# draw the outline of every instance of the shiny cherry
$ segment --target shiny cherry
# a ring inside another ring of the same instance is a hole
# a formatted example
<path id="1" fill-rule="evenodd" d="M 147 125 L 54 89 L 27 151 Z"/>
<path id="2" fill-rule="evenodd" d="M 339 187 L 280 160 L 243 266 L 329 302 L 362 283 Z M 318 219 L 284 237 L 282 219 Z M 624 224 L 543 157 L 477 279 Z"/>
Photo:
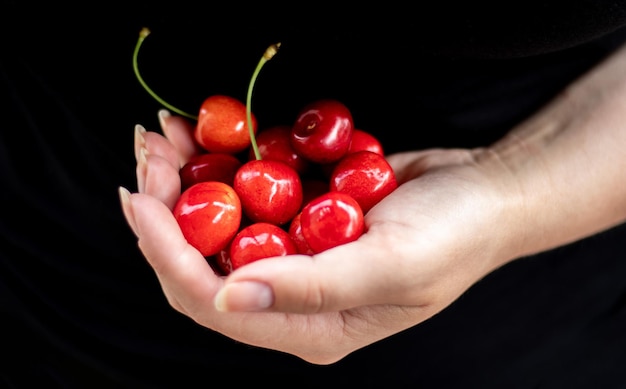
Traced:
<path id="1" fill-rule="evenodd" d="M 332 99 L 321 99 L 308 104 L 299 113 L 292 127 L 290 141 L 296 152 L 311 161 L 324 164 L 334 162 L 340 159 L 349 149 L 354 128 L 353 119 L 350 111 L 343 103 Z"/>
<path id="2" fill-rule="evenodd" d="M 205 257 L 214 255 L 226 246 L 239 230 L 242 217 L 242 209 L 240 199 L 232 187 L 224 183 L 215 181 L 201 182 L 193 185 L 183 192 L 177 201 L 173 209 L 173 214 L 177 221 L 185 238 L 193 246 Z"/>
<path id="3" fill-rule="evenodd" d="M 289 225 L 288 232 L 296 246 L 299 254 L 310 255 L 315 253 L 308 244 L 305 237 L 302 233 L 301 222 L 301 213 L 298 213 L 291 221 Z"/>
<path id="4" fill-rule="evenodd" d="M 381 142 L 372 134 L 363 130 L 355 128 L 352 137 L 351 143 L 347 154 L 364 150 L 371 151 L 384 156 L 384 151 Z M 322 165 L 321 168 L 324 176 L 330 178 L 335 167 L 338 161 Z"/>
<path id="5" fill-rule="evenodd" d="M 223 182 L 231 186 L 233 185 L 234 177 L 236 172 L 243 163 L 235 156 L 231 154 L 219 153 L 203 153 L 193 157 L 180 169 L 181 185 L 183 190 L 198 182 L 209 181 L 216 181 Z"/>
<path id="6" fill-rule="evenodd" d="M 354 152 L 362 150 L 366 150 L 374 152 L 379 154 L 384 155 L 384 152 L 382 144 L 374 135 L 368 132 L 361 129 L 355 128 L 352 137 L 351 143 L 349 148 L 348 153 Z"/>
<path id="7" fill-rule="evenodd" d="M 249 147 L 251 143 L 250 132 L 247 124 L 246 105 L 239 100 L 233 97 L 222 95 L 212 95 L 205 99 L 201 105 L 194 134 L 196 140 L 200 146 L 210 152 L 235 154 L 245 150 Z M 251 123 L 252 121 L 253 132 L 257 132 L 257 122 L 256 117 L 252 114 Z"/>
<path id="8" fill-rule="evenodd" d="M 230 260 L 230 248 L 232 243 L 232 239 L 225 247 L 212 257 L 208 258 L 208 262 L 216 272 L 221 275 L 228 275 L 232 270 L 232 264 Z M 239 232 L 245 228 L 254 223 L 252 222 L 242 213 L 242 219 L 240 225 Z"/>
<path id="9" fill-rule="evenodd" d="M 297 254 L 298 250 L 289 233 L 280 227 L 274 224 L 261 222 L 252 224 L 240 230 L 230 243 L 229 256 L 222 259 L 228 262 L 225 267 L 231 271 L 235 270 L 242 266 L 264 258 Z"/>
<path id="10" fill-rule="evenodd" d="M 337 163 L 331 175 L 330 182 L 330 190 L 349 194 L 353 198 L 358 202 L 364 213 L 367 213 L 370 209 L 391 192 L 397 188 L 397 181 L 393 170 L 383 155 L 366 150 L 362 150 L 348 154 Z"/>
<path id="11" fill-rule="evenodd" d="M 260 155 L 260 159 L 269 160 L 276 160 L 281 161 L 292 167 L 301 175 L 305 174 L 310 164 L 310 162 L 297 153 L 292 146 L 289 138 L 290 136 L 291 127 L 287 125 L 277 125 L 262 130 L 257 133 L 255 137 Z M 249 160 L 258 159 L 251 147 L 248 156 Z"/>
<path id="12" fill-rule="evenodd" d="M 142 28 L 133 55 L 133 67 L 136 77 L 147 92 L 160 103 L 168 109 L 188 118 L 196 121 L 194 136 L 197 143 L 206 150 L 210 152 L 236 154 L 246 149 L 251 144 L 250 133 L 255 133 L 257 129 L 257 121 L 252 112 L 248 112 L 248 105 L 233 97 L 222 95 L 214 95 L 205 99 L 201 105 L 198 116 L 192 115 L 168 103 L 156 94 L 146 83 L 141 76 L 137 62 L 139 50 L 145 39 L 150 33 L 149 28 Z M 261 65 L 271 58 L 281 44 L 275 44 L 266 50 L 260 62 Z M 256 76 L 256 72 L 251 82 L 252 85 Z"/>
<path id="13" fill-rule="evenodd" d="M 215 255 L 209 259 L 209 263 L 217 274 L 222 275 L 229 275 L 232 271 L 232 264 L 230 260 L 230 247 L 231 241 L 226 247 L 221 250 Z"/>
<path id="14" fill-rule="evenodd" d="M 330 191 L 310 201 L 303 209 L 300 216 L 300 224 L 301 232 L 307 244 L 315 254 L 337 246 L 351 242 L 359 238 L 365 230 L 363 213 L 357 201 L 348 194 L 335 191 Z"/>
<path id="15" fill-rule="evenodd" d="M 280 161 L 268 160 L 252 160 L 243 164 L 235 174 L 233 187 L 241 201 L 243 213 L 253 222 L 264 222 L 279 225 L 289 222 L 301 208 L 303 197 L 302 183 L 299 174 L 290 166 Z"/>

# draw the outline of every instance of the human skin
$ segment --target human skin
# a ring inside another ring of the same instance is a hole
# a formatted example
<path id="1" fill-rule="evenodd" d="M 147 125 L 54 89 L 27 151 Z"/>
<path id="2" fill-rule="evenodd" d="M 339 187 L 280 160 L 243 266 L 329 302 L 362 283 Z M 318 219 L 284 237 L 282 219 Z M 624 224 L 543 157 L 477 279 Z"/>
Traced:
<path id="1" fill-rule="evenodd" d="M 191 125 L 182 119 L 162 113 L 160 117 L 165 136 L 138 127 L 135 145 L 139 193 L 131 193 L 120 187 L 122 207 L 127 220 L 138 239 L 138 245 L 157 275 L 164 293 L 172 307 L 200 324 L 246 344 L 287 352 L 315 364 L 332 364 L 354 351 L 421 323 L 447 307 L 469 288 L 492 271 L 516 259 L 573 242 L 623 223 L 626 219 L 626 187 L 623 183 L 626 165 L 626 48 L 621 49 L 568 87 L 549 104 L 494 144 L 474 149 L 431 149 L 387 156 L 401 185 L 365 215 L 367 231 L 356 241 L 310 256 L 297 255 L 266 259 L 249 264 L 224 277 L 217 276 L 199 252 L 187 244 L 170 210 L 180 190 L 179 167 L 197 151 L 190 140 Z"/>

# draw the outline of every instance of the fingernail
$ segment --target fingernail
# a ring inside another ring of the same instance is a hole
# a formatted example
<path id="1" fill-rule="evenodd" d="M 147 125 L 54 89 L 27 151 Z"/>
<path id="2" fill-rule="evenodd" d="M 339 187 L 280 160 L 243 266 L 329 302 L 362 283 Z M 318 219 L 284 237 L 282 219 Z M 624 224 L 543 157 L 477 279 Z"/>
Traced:
<path id="1" fill-rule="evenodd" d="M 229 284 L 223 287 L 217 294 L 214 301 L 216 309 L 221 312 L 244 311 L 259 311 L 270 307 L 273 302 L 273 293 L 271 289 L 267 284 L 251 281 L 242 281 Z"/>
<path id="2" fill-rule="evenodd" d="M 167 119 L 171 116 L 171 114 L 168 110 L 164 109 L 160 109 L 158 112 L 158 119 L 162 130 L 165 131 L 166 127 L 167 127 L 166 124 Z"/>
<path id="3" fill-rule="evenodd" d="M 132 208 L 132 204 L 130 200 L 130 192 L 124 187 L 120 186 L 118 189 L 118 193 L 119 195 L 123 213 L 129 225 L 133 231 L 136 236 L 138 236 L 136 224 L 134 217 L 134 213 Z"/>
<path id="4" fill-rule="evenodd" d="M 139 124 L 135 125 L 134 138 L 134 144 L 135 156 L 138 161 L 139 157 L 139 150 L 145 146 L 145 139 L 144 135 L 146 132 L 146 130 L 142 125 Z"/>
<path id="5" fill-rule="evenodd" d="M 137 177 L 138 189 L 141 194 L 145 191 L 145 184 L 147 172 L 147 156 L 149 152 L 145 147 L 141 147 L 139 151 L 139 156 L 138 156 L 136 173 Z"/>

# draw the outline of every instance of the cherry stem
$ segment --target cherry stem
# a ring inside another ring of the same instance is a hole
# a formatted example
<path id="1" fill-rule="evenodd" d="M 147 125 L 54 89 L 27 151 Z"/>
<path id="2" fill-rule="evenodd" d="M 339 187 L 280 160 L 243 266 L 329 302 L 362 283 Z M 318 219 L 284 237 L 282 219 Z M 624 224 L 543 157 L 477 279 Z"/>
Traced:
<path id="1" fill-rule="evenodd" d="M 177 108 L 166 102 L 161 98 L 149 87 L 140 74 L 137 60 L 139 51 L 142 44 L 146 37 L 150 34 L 150 30 L 145 27 L 141 29 L 139 34 L 139 38 L 135 47 L 133 55 L 133 66 L 136 77 L 145 90 L 156 100 L 165 107 L 174 112 L 178 114 L 194 120 L 198 120 L 198 117 L 185 112 Z"/>
<path id="2" fill-rule="evenodd" d="M 251 105 L 252 93 L 256 79 L 265 63 L 271 59 L 277 52 L 281 45 L 281 42 L 270 45 L 266 50 L 257 65 L 254 71 L 250 81 L 247 93 L 246 108 L 246 116 L 252 147 L 257 161 L 262 159 L 256 140 L 252 120 L 252 113 Z"/>

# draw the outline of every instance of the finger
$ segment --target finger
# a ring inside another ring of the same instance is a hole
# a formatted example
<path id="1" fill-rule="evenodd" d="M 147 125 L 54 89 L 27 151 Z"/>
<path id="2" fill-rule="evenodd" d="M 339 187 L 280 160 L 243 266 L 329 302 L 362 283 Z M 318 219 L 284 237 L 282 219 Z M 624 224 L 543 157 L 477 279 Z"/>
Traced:
<path id="1" fill-rule="evenodd" d="M 194 156 L 201 153 L 202 150 L 195 140 L 194 136 L 195 124 L 184 118 L 179 116 L 172 116 L 168 110 L 162 109 L 158 113 L 159 120 L 162 130 L 166 137 L 174 146 L 178 153 L 179 166 L 182 166 L 190 160 Z"/>
<path id="2" fill-rule="evenodd" d="M 268 309 L 277 311 L 303 313 L 314 313 L 345 310 L 360 306 L 391 303 L 419 305 L 421 301 L 407 299 L 406 292 L 414 287 L 420 279 L 410 280 L 408 274 L 402 269 L 403 265 L 399 259 L 405 254 L 396 248 L 368 238 L 366 233 L 357 241 L 342 245 L 313 256 L 292 256 L 273 258 L 256 261 L 238 269 L 227 278 L 225 285 L 216 298 L 216 306 L 222 311 L 251 311 Z M 259 295 L 271 296 L 260 302 Z M 395 239 L 388 240 L 393 245 Z"/>
<path id="3" fill-rule="evenodd" d="M 177 153 L 172 144 L 166 138 L 159 134 L 152 132 L 147 132 L 142 125 L 135 125 L 134 147 L 135 155 L 137 162 L 136 170 L 137 184 L 140 193 L 146 192 L 146 183 L 149 154 L 152 160 L 154 156 L 158 156 L 162 158 L 164 162 L 168 163 L 175 172 L 179 170 Z M 149 186 L 156 189 L 156 185 L 152 184 Z M 171 199 L 167 198 L 168 202 L 171 202 Z M 162 195 L 158 198 L 164 198 Z"/>
<path id="4" fill-rule="evenodd" d="M 135 218 L 135 214 L 131 200 L 131 194 L 126 188 L 119 186 L 118 191 L 123 212 L 123 213 L 127 222 L 136 236 L 139 237 L 137 224 Z M 178 301 L 173 293 L 170 293 L 168 287 L 162 283 L 162 288 L 167 299 L 171 306 L 183 313 L 185 313 L 182 306 L 178 302 Z"/>
<path id="5" fill-rule="evenodd" d="M 134 147 L 136 160 L 139 161 L 141 150 L 145 148 L 151 155 L 158 155 L 170 162 L 175 168 L 179 168 L 178 154 L 172 143 L 162 135 L 155 132 L 148 132 L 143 126 L 138 124 L 135 127 Z"/>
<path id="6" fill-rule="evenodd" d="M 152 196 L 161 201 L 172 211 L 181 193 L 181 181 L 178 169 L 171 165 L 171 162 L 160 156 L 148 154 L 146 149 L 142 149 L 142 155 L 137 167 L 138 186 L 141 178 L 140 192 Z"/>
<path id="7" fill-rule="evenodd" d="M 138 150 L 136 170 L 137 185 L 139 193 L 145 193 L 145 184 L 147 172 L 147 155 L 148 151 L 143 147 Z"/>
<path id="8" fill-rule="evenodd" d="M 131 195 L 129 199 L 133 222 L 139 240 L 138 244 L 148 262 L 154 270 L 170 303 L 175 308 L 184 313 L 194 312 L 199 304 L 203 303 L 211 308 L 212 299 L 221 282 L 205 259 L 197 250 L 187 243 L 172 213 L 162 202 L 150 196 L 135 193 Z"/>

